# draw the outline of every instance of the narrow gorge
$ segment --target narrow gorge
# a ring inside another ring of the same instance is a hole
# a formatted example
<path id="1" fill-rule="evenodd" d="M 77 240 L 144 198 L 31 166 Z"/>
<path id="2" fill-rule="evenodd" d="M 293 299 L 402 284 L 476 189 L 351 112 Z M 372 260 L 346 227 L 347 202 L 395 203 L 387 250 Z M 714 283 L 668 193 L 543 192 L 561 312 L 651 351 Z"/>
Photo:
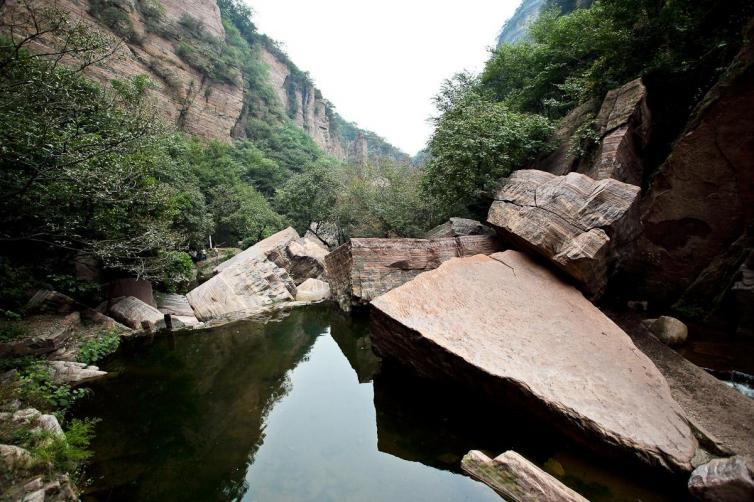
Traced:
<path id="1" fill-rule="evenodd" d="M 413 156 L 344 117 L 283 48 L 259 28 L 263 4 L 248 0 L 0 0 L 0 501 L 280 500 L 470 501 L 750 501 L 754 496 L 754 7 L 749 1 L 526 1 L 510 5 L 479 73 L 459 72 L 433 91 L 436 112 L 425 148 Z M 445 37 L 436 23 L 475 8 L 489 15 L 491 5 L 451 7 L 429 3 L 417 22 Z M 397 121 L 410 121 L 410 110 L 392 110 L 391 96 L 363 95 Z M 320 17 L 306 23 L 336 32 L 353 19 L 330 19 L 323 0 Z M 403 55 L 388 54 L 372 63 L 384 73 Z M 351 39 L 367 57 L 375 44 Z M 477 25 L 454 27 L 468 37 Z M 284 1 L 285 20 L 298 14 Z"/>

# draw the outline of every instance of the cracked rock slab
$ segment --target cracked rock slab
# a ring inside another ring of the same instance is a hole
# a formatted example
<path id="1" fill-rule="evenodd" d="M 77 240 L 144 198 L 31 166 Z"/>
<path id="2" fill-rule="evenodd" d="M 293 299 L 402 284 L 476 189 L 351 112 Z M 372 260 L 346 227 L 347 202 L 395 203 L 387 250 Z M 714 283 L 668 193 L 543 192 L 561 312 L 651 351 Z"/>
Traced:
<path id="1" fill-rule="evenodd" d="M 575 280 L 580 287 L 592 297 L 597 298 L 604 292 L 609 274 L 616 259 L 618 247 L 635 237 L 639 231 L 637 208 L 640 191 L 638 187 L 611 179 L 595 180 L 579 173 L 558 176 L 538 170 L 519 170 L 503 181 L 489 210 L 488 221 L 505 238 L 522 247 L 540 254 Z"/>
<path id="2" fill-rule="evenodd" d="M 528 416 L 541 419 L 593 450 L 635 459 L 666 470 L 688 472 L 698 446 L 684 413 L 672 397 L 668 384 L 650 359 L 642 353 L 622 330 L 574 288 L 529 257 L 515 250 L 486 256 L 480 255 L 453 259 L 372 301 L 371 332 L 373 346 L 378 353 L 409 365 L 422 376 L 456 381 Z"/>

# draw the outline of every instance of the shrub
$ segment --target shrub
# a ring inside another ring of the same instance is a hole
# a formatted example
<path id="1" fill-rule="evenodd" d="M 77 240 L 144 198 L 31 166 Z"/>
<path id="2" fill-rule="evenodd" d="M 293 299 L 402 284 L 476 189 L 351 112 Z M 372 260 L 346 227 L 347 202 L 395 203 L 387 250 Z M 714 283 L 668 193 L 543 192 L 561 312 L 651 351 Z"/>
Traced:
<path id="1" fill-rule="evenodd" d="M 121 339 L 117 332 L 113 330 L 106 330 L 86 340 L 85 340 L 79 349 L 77 360 L 88 365 L 92 364 L 113 353 L 118 349 Z"/>

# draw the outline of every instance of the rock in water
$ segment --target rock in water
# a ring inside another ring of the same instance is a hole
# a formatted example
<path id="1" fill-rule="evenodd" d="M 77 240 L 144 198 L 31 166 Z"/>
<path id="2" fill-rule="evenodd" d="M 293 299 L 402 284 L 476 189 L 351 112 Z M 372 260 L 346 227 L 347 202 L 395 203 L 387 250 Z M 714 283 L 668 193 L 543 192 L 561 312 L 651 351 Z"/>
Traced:
<path id="1" fill-rule="evenodd" d="M 154 324 L 163 319 L 165 315 L 155 308 L 134 297 L 125 297 L 110 307 L 110 313 L 114 319 L 133 329 L 140 329 L 144 321 Z"/>
<path id="2" fill-rule="evenodd" d="M 327 276 L 334 296 L 343 310 L 349 311 L 352 306 L 365 305 L 372 299 L 412 279 L 422 272 L 436 268 L 443 262 L 455 257 L 479 254 L 490 254 L 501 249 L 498 241 L 495 236 L 483 235 L 428 240 L 424 239 L 396 239 L 364 238 L 352 239 L 329 254 L 326 259 Z"/>
<path id="3" fill-rule="evenodd" d="M 296 297 L 296 301 L 303 302 L 315 302 L 328 299 L 331 295 L 329 284 L 321 280 L 310 278 L 297 287 Z"/>
<path id="4" fill-rule="evenodd" d="M 688 327 L 682 322 L 675 318 L 667 316 L 662 316 L 656 319 L 650 319 L 643 321 L 643 325 L 659 340 L 666 345 L 673 347 L 681 346 L 686 340 L 688 336 Z"/>
<path id="5" fill-rule="evenodd" d="M 695 469 L 692 474 L 688 483 L 689 490 L 693 496 L 702 501 L 715 502 L 751 502 L 754 498 L 754 459 L 746 456 L 735 456 L 724 459 L 716 459 Z"/>
<path id="6" fill-rule="evenodd" d="M 474 450 L 465 455 L 461 464 L 463 470 L 473 477 L 493 488 L 498 493 L 506 500 L 512 502 L 589 502 L 585 498 L 564 485 L 554 477 L 542 470 L 514 451 L 508 451 L 493 459 L 481 452 Z"/>
<path id="7" fill-rule="evenodd" d="M 697 445 L 683 412 L 671 396 L 668 384 L 650 360 L 636 348 L 628 336 L 573 287 L 565 284 L 552 273 L 522 253 L 508 251 L 491 255 L 453 259 L 372 301 L 371 331 L 374 347 L 380 354 L 407 362 L 422 376 L 453 379 L 466 386 L 486 392 L 490 397 L 549 421 L 589 446 L 627 455 L 672 471 L 689 471 Z"/>
<path id="8" fill-rule="evenodd" d="M 489 211 L 488 220 L 504 237 L 545 257 L 573 278 L 592 297 L 598 297 L 603 293 L 619 246 L 636 236 L 639 230 L 638 217 L 635 211 L 640 189 L 635 186 L 609 179 L 596 181 L 582 174 L 572 173 L 565 176 L 556 176 L 539 170 L 518 170 L 503 182 Z"/>
<path id="9" fill-rule="evenodd" d="M 448 237 L 455 237 L 471 235 L 494 235 L 494 230 L 478 221 L 465 218 L 451 217 L 449 221 L 438 226 L 429 231 L 424 237 L 428 239 Z"/>

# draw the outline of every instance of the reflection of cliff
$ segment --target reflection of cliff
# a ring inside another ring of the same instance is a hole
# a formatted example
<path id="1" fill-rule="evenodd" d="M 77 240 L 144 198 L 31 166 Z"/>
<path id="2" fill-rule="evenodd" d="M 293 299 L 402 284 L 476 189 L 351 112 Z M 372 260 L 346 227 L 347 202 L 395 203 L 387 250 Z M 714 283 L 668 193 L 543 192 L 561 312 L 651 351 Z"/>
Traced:
<path id="1" fill-rule="evenodd" d="M 246 491 L 245 474 L 264 438 L 265 417 L 276 401 L 288 392 L 286 373 L 304 359 L 316 337 L 327 328 L 326 320 L 312 312 L 296 312 L 281 322 L 261 326 L 257 324 L 237 324 L 214 330 L 210 333 L 177 337 L 173 340 L 159 339 L 147 350 L 134 349 L 120 359 L 122 375 L 96 388 L 97 397 L 83 413 L 103 418 L 108 424 L 97 436 L 93 448 L 98 454 L 88 473 L 96 480 L 107 480 L 105 485 L 95 485 L 91 490 L 98 496 L 106 494 L 112 500 L 144 500 L 173 498 L 180 493 L 180 500 L 224 500 L 237 498 Z"/>
<path id="2" fill-rule="evenodd" d="M 350 316 L 337 309 L 333 308 L 330 320 L 331 324 L 331 334 L 341 350 L 356 373 L 359 383 L 369 383 L 379 368 L 379 358 L 373 353 L 366 323 L 355 320 Z"/>

